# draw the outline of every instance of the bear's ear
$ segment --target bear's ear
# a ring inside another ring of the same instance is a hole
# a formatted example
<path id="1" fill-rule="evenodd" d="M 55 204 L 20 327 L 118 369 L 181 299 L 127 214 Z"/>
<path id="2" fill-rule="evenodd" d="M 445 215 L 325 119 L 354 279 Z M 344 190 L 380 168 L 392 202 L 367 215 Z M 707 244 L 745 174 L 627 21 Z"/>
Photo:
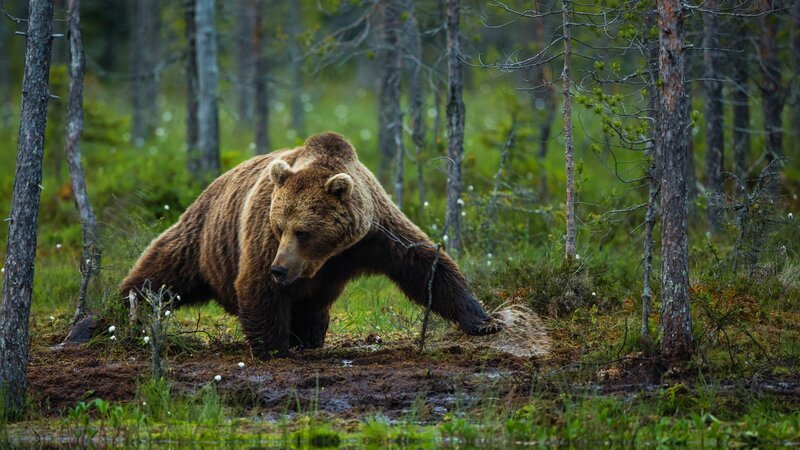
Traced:
<path id="1" fill-rule="evenodd" d="M 267 169 L 271 180 L 277 186 L 283 185 L 286 180 L 293 172 L 289 165 L 284 160 L 279 159 L 270 163 Z"/>
<path id="2" fill-rule="evenodd" d="M 339 173 L 332 176 L 326 181 L 325 188 L 331 194 L 343 198 L 349 195 L 352 191 L 354 184 L 352 177 L 345 173 Z"/>

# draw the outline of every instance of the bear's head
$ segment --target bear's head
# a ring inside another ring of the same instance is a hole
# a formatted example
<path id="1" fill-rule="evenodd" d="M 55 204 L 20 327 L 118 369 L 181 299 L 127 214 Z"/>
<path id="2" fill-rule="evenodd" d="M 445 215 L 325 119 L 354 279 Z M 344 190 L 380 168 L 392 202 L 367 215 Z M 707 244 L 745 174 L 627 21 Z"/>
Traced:
<path id="1" fill-rule="evenodd" d="M 286 285 L 300 278 L 312 278 L 326 261 L 360 241 L 369 231 L 371 224 L 371 208 L 367 207 L 370 200 L 364 187 L 357 185 L 357 179 L 347 172 L 348 165 L 331 153 L 314 155 L 315 149 L 306 142 L 305 162 L 295 161 L 295 168 L 281 158 L 272 162 L 267 169 L 273 187 L 270 211 L 270 226 L 279 246 L 271 267 L 272 275 L 277 282 Z M 355 158 L 354 150 L 347 144 L 349 150 Z"/>

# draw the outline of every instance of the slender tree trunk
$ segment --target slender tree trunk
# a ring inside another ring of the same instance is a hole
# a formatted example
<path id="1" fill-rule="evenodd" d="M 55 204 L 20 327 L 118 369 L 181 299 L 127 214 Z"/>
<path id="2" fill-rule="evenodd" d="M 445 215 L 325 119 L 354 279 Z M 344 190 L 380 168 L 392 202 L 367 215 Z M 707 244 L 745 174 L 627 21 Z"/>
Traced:
<path id="1" fill-rule="evenodd" d="M 744 37 L 736 40 L 739 44 L 736 52 L 732 53 L 731 61 L 734 73 L 734 85 L 731 89 L 732 94 L 733 146 L 733 159 L 734 173 L 738 181 L 737 191 L 740 196 L 746 191 L 747 181 L 747 159 L 750 152 L 750 118 L 749 95 L 749 60 L 748 53 L 744 50 L 746 46 Z M 736 27 L 741 36 L 745 36 L 743 24 Z"/>
<path id="2" fill-rule="evenodd" d="M 197 0 L 195 20 L 197 33 L 196 38 L 198 78 L 198 146 L 200 157 L 201 179 L 205 185 L 220 174 L 219 148 L 218 101 L 217 95 L 218 81 L 217 47 L 215 21 L 215 0 Z"/>
<path id="3" fill-rule="evenodd" d="M 566 214 L 566 231 L 565 258 L 570 261 L 575 257 L 576 248 L 575 197 L 573 144 L 572 135 L 570 79 L 571 39 L 569 17 L 570 9 L 569 0 L 562 0 L 562 13 L 564 40 L 564 62 L 562 74 L 563 113 L 566 171 L 566 200 L 565 204 Z"/>
<path id="4" fill-rule="evenodd" d="M 405 0 L 405 9 L 408 17 L 404 34 L 406 41 L 406 59 L 408 63 L 408 69 L 409 117 L 411 122 L 412 138 L 415 147 L 417 174 L 417 187 L 420 205 L 425 204 L 424 171 L 424 162 L 423 151 L 425 144 L 425 126 L 423 114 L 423 106 L 424 102 L 423 95 L 422 51 L 421 36 L 415 12 L 415 2 L 411 0 Z"/>
<path id="5" fill-rule="evenodd" d="M 681 0 L 658 0 L 659 58 L 659 74 L 660 86 L 658 120 L 659 143 L 663 165 L 661 169 L 662 240 L 662 299 L 661 322 L 662 331 L 661 354 L 665 359 L 687 359 L 692 350 L 692 327 L 689 303 L 688 250 L 688 213 L 686 175 L 687 167 L 687 144 L 685 132 L 688 125 L 688 118 L 685 103 L 684 15 Z"/>
<path id="6" fill-rule="evenodd" d="M 401 58 L 399 37 L 400 25 L 400 16 L 402 12 L 402 5 L 399 0 L 381 0 L 383 19 L 383 42 L 382 73 L 379 100 L 378 135 L 380 160 L 378 173 L 380 181 L 387 187 L 389 183 L 391 165 L 397 154 L 397 136 L 402 130 L 400 103 Z"/>
<path id="7" fill-rule="evenodd" d="M 686 150 L 687 154 L 686 167 L 687 202 L 690 209 L 698 195 L 698 185 L 696 167 L 693 128 L 687 125 L 685 129 L 684 138 L 686 142 Z M 685 85 L 684 106 L 687 119 L 691 116 L 692 110 L 693 94 L 691 82 Z M 685 64 L 684 77 L 689 73 L 688 64 Z"/>
<path id="8" fill-rule="evenodd" d="M 548 151 L 548 147 L 552 131 L 552 126 L 556 116 L 556 106 L 555 89 L 551 84 L 547 72 L 550 66 L 544 65 L 539 65 L 536 70 L 538 75 L 534 78 L 535 88 L 533 98 L 535 109 L 545 109 L 545 118 L 539 123 L 539 134 L 538 138 L 539 144 L 537 156 L 540 166 L 540 198 L 544 200 L 548 197 L 549 193 L 548 184 L 548 177 L 546 165 L 546 159 Z M 545 41 L 544 24 L 543 17 L 537 17 L 534 22 L 535 26 L 535 39 L 538 52 L 543 50 L 547 44 Z M 536 1 L 537 7 L 541 10 L 542 1 Z M 541 102 L 541 107 L 536 106 Z"/>
<path id="9" fill-rule="evenodd" d="M 263 24 L 263 7 L 260 1 L 256 0 L 254 7 L 255 25 L 255 49 L 256 59 L 255 98 L 256 130 L 256 154 L 265 154 L 270 151 L 269 126 L 269 104 L 268 81 L 268 63 L 265 51 Z"/>
<path id="10" fill-rule="evenodd" d="M 778 53 L 777 44 L 777 22 L 779 13 L 773 11 L 774 3 L 769 0 L 759 0 L 759 5 L 762 15 L 760 19 L 761 31 L 760 50 L 762 74 L 761 89 L 765 131 L 765 143 L 766 161 L 770 162 L 781 157 L 783 153 L 782 148 L 783 141 L 782 120 L 782 115 L 784 104 L 784 91 L 781 80 L 781 64 Z"/>
<path id="11" fill-rule="evenodd" d="M 660 134 L 658 130 L 659 123 L 657 111 L 660 103 L 657 85 L 659 78 L 659 46 L 657 41 L 653 41 L 648 44 L 648 64 L 650 77 L 648 86 L 649 98 L 649 116 L 652 121 L 650 136 L 651 141 L 648 146 L 648 152 L 652 161 L 648 175 L 648 201 L 645 220 L 642 304 L 642 315 L 641 338 L 644 343 L 650 343 L 649 326 L 649 320 L 651 312 L 652 296 L 652 289 L 651 285 L 654 245 L 653 235 L 657 219 L 657 213 L 660 176 L 659 170 L 662 164 L 660 147 L 658 141 Z M 652 20 L 648 20 L 648 28 L 652 27 Z"/>
<path id="12" fill-rule="evenodd" d="M 201 179 L 202 165 L 198 144 L 198 83 L 197 50 L 196 46 L 197 38 L 195 13 L 196 15 L 196 0 L 185 0 L 185 30 L 187 43 L 185 57 L 186 99 L 187 105 L 186 122 L 187 156 L 187 171 L 195 181 Z"/>
<path id="13" fill-rule="evenodd" d="M 86 297 L 89 279 L 99 265 L 100 251 L 97 233 L 97 221 L 88 196 L 85 174 L 83 168 L 79 143 L 83 128 L 83 85 L 85 65 L 84 54 L 80 23 L 80 0 L 68 0 L 70 72 L 68 108 L 67 113 L 66 148 L 68 166 L 76 207 L 79 213 L 83 235 L 83 248 L 81 262 L 82 281 L 75 314 L 73 318 L 73 324 L 87 315 Z"/>
<path id="14" fill-rule="evenodd" d="M 719 232 L 719 208 L 713 206 L 716 202 L 713 196 L 723 194 L 724 149 L 723 128 L 722 80 L 719 70 L 719 18 L 717 14 L 719 7 L 719 0 L 708 0 L 705 7 L 712 11 L 703 17 L 704 22 L 703 33 L 703 52 L 704 72 L 706 139 L 706 149 L 705 162 L 708 205 L 706 212 L 707 226 L 710 232 Z"/>
<path id="15" fill-rule="evenodd" d="M 255 44 L 256 22 L 256 9 L 261 0 L 236 0 L 236 52 L 237 80 L 236 87 L 238 95 L 238 110 L 239 118 L 247 122 L 252 121 L 254 114 L 253 100 L 255 93 L 256 66 L 259 54 Z"/>
<path id="16" fill-rule="evenodd" d="M 3 391 L 4 410 L 7 417 L 18 418 L 24 412 L 29 339 L 28 325 L 34 276 L 34 262 L 36 250 L 38 216 L 40 199 L 44 142 L 49 95 L 48 84 L 52 44 L 53 16 L 53 0 L 30 0 L 21 113 L 15 179 L 11 202 L 0 317 L 0 387 Z"/>
<path id="17" fill-rule="evenodd" d="M 146 139 L 151 137 L 157 123 L 158 66 L 159 60 L 160 4 L 159 0 L 132 0 L 131 31 L 131 42 L 135 45 L 130 45 L 130 64 L 132 76 L 132 138 L 135 145 L 140 148 Z"/>
<path id="18" fill-rule="evenodd" d="M 459 38 L 460 0 L 446 0 L 446 32 L 448 79 L 448 98 L 446 110 L 447 122 L 448 157 L 447 201 L 445 224 L 444 231 L 450 233 L 449 249 L 455 254 L 459 254 L 461 249 L 461 222 L 460 214 L 463 201 L 461 200 L 462 184 L 462 167 L 465 113 L 465 106 L 463 100 L 463 69 L 461 57 Z"/>
<path id="19" fill-rule="evenodd" d="M 291 89 L 291 123 L 298 136 L 305 137 L 306 133 L 305 124 L 304 107 L 302 99 L 302 95 L 304 91 L 304 83 L 302 67 L 303 65 L 302 54 L 298 39 L 302 32 L 301 14 L 300 13 L 301 2 L 297 1 L 288 2 L 289 12 L 288 16 L 289 22 L 289 36 L 288 45 L 289 55 L 291 59 L 290 63 Z"/>

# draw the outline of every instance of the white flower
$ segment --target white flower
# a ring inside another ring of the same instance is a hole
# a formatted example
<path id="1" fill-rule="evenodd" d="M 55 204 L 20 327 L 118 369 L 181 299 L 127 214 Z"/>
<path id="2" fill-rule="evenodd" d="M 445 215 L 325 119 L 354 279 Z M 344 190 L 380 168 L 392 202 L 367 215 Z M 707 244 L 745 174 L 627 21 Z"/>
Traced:
<path id="1" fill-rule="evenodd" d="M 108 328 L 108 332 L 112 334 L 116 331 L 116 327 L 113 325 L 112 325 Z"/>
<path id="2" fill-rule="evenodd" d="M 438 226 L 435 224 L 434 223 L 431 227 L 431 229 L 435 231 L 436 230 L 438 229 Z"/>
<path id="3" fill-rule="evenodd" d="M 55 317 L 51 315 L 50 317 L 49 317 L 51 321 L 54 321 L 55 319 Z"/>
<path id="4" fill-rule="evenodd" d="M 580 260 L 580 256 L 579 254 L 575 254 L 575 258 L 576 260 Z"/>
<path id="5" fill-rule="evenodd" d="M 449 238 L 447 235 L 444 235 L 442 239 L 445 242 L 447 242 Z"/>
<path id="6" fill-rule="evenodd" d="M 117 341 L 115 340 L 117 339 L 115 335 L 111 335 L 113 336 L 110 336 L 110 339 L 113 343 L 113 341 Z"/>
<path id="7" fill-rule="evenodd" d="M 147 406 L 147 403 L 146 402 L 142 402 L 142 406 Z"/>
<path id="8" fill-rule="evenodd" d="M 461 214 L 462 217 L 465 217 L 466 216 L 466 212 L 464 211 L 462 211 Z"/>
<path id="9" fill-rule="evenodd" d="M 463 199 L 459 198 L 457 201 L 457 204 L 463 206 L 464 204 L 464 203 Z"/>
<path id="10" fill-rule="evenodd" d="M 492 265 L 492 261 L 491 260 L 487 260 L 487 266 L 491 266 Z"/>
<path id="11" fill-rule="evenodd" d="M 427 208 L 428 206 L 429 208 L 429 203 L 430 202 L 426 201 L 423 203 L 423 207 Z"/>
<path id="12" fill-rule="evenodd" d="M 5 271 L 5 267 L 1 267 L 3 268 L 0 268 L 0 273 L 4 273 Z"/>
<path id="13" fill-rule="evenodd" d="M 150 337 L 148 336 L 144 336 L 143 341 L 146 344 L 148 344 L 150 340 Z"/>
<path id="14" fill-rule="evenodd" d="M 163 207 L 165 211 L 166 210 L 168 211 L 170 209 L 169 205 L 165 204 Z"/>
<path id="15" fill-rule="evenodd" d="M 468 189 L 469 192 L 472 192 L 474 190 L 474 186 L 473 185 L 469 185 L 467 189 Z"/>
<path id="16" fill-rule="evenodd" d="M 170 416 L 171 416 L 171 412 L 169 411 L 167 411 L 167 415 Z"/>
<path id="17" fill-rule="evenodd" d="M 215 375 L 214 377 L 214 381 L 216 382 L 220 382 L 222 380 L 222 376 L 220 375 Z"/>
<path id="18" fill-rule="evenodd" d="M 171 315 L 171 311 L 170 310 L 166 310 L 168 311 L 165 311 L 164 315 L 167 317 L 169 317 Z"/>
<path id="19" fill-rule="evenodd" d="M 181 296 L 180 295 L 176 295 L 176 299 L 179 301 L 181 300 Z"/>
<path id="20" fill-rule="evenodd" d="M 488 253 L 487 256 L 487 257 L 491 259 L 492 257 L 493 259 L 493 255 L 492 253 Z"/>
<path id="21" fill-rule="evenodd" d="M 62 244 L 61 243 L 57 243 L 55 247 L 57 248 L 55 249 L 60 249 L 62 248 Z"/>
<path id="22" fill-rule="evenodd" d="M 790 212 L 788 215 L 788 219 L 791 219 L 789 220 L 793 219 L 793 213 Z"/>
<path id="23" fill-rule="evenodd" d="M 591 293 L 592 297 L 596 297 L 596 292 L 592 291 L 594 292 Z"/>
<path id="24" fill-rule="evenodd" d="M 237 365 L 238 368 L 243 368 L 245 367 L 245 363 L 243 362 L 238 362 Z"/>

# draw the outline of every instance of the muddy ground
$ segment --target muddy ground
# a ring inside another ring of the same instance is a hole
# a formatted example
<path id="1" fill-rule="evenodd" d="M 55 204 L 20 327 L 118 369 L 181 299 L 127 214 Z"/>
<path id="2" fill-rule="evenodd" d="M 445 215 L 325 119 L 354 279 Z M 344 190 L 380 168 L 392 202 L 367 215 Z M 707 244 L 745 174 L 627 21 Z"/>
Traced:
<path id="1" fill-rule="evenodd" d="M 421 420 L 436 420 L 448 412 L 472 409 L 489 400 L 512 405 L 523 402 L 529 397 L 532 375 L 540 363 L 539 357 L 521 357 L 498 351 L 449 341 L 431 342 L 422 354 L 411 339 L 400 339 L 385 343 L 371 336 L 362 340 L 342 339 L 321 349 L 295 353 L 290 357 L 263 361 L 253 358 L 245 343 L 229 344 L 222 348 L 204 348 L 199 351 L 185 351 L 169 357 L 167 377 L 176 391 L 192 393 L 209 383 L 216 383 L 218 390 L 229 403 L 240 407 L 253 408 L 268 418 L 316 409 L 340 417 L 357 417 L 377 413 L 393 418 L 406 417 L 413 410 Z M 63 348 L 43 347 L 32 349 L 28 374 L 31 397 L 43 415 L 59 415 L 79 401 L 98 397 L 113 401 L 133 401 L 139 383 L 149 375 L 150 357 L 146 351 L 119 344 L 112 350 L 106 345 L 88 345 Z M 221 375 L 221 381 L 213 382 L 215 375 Z"/>

